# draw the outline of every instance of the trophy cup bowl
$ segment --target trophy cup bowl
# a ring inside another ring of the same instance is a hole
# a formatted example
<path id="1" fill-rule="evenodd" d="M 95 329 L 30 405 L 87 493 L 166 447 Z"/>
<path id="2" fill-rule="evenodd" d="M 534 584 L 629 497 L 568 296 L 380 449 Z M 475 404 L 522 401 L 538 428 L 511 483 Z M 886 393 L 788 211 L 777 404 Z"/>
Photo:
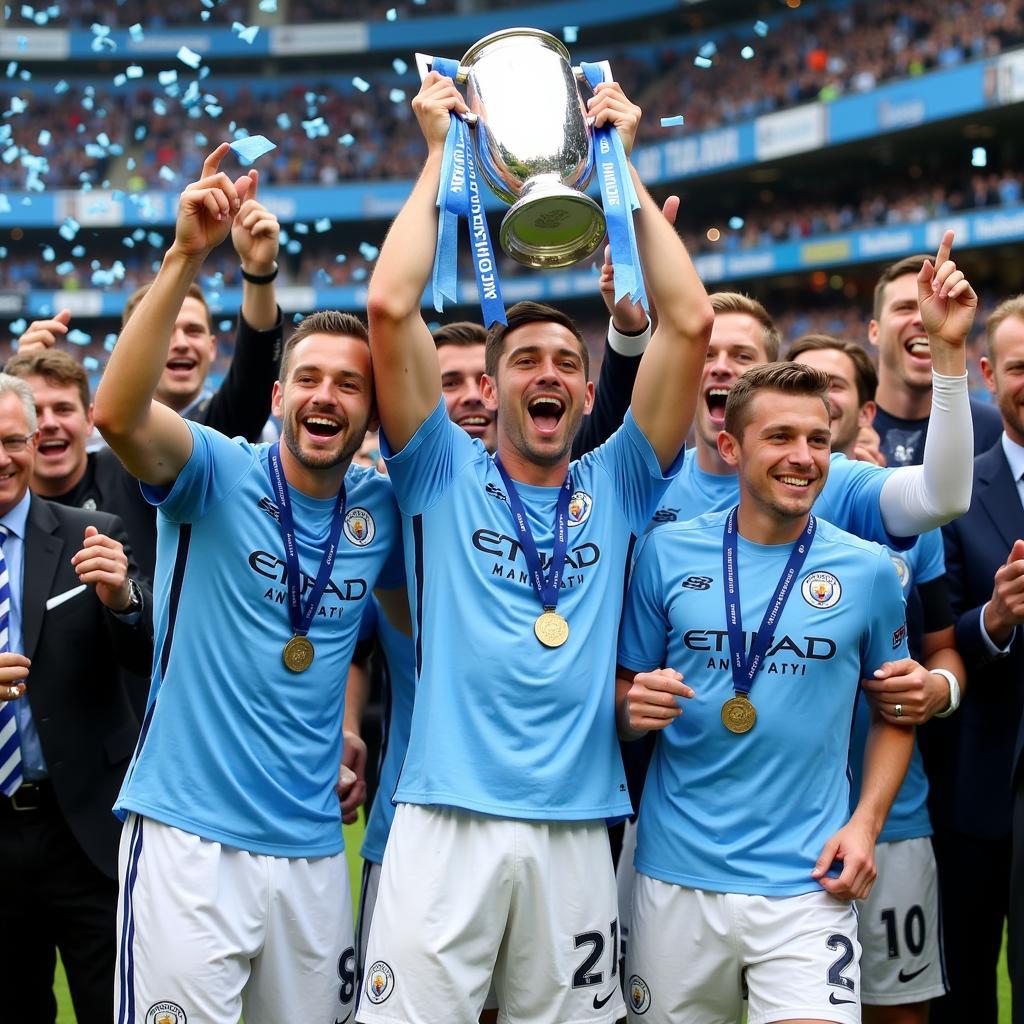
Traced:
<path id="1" fill-rule="evenodd" d="M 518 263 L 535 268 L 564 268 L 590 256 L 599 246 L 607 229 L 601 206 L 583 192 L 594 172 L 594 147 L 581 90 L 589 97 L 592 93 L 586 79 L 575 73 L 563 42 L 546 32 L 523 27 L 494 32 L 470 47 L 461 60 L 458 80 L 467 82 L 467 104 L 476 118 L 466 120 L 474 126 L 475 150 L 480 171 L 494 193 L 512 206 L 502 220 L 499 237 L 503 250 Z"/>

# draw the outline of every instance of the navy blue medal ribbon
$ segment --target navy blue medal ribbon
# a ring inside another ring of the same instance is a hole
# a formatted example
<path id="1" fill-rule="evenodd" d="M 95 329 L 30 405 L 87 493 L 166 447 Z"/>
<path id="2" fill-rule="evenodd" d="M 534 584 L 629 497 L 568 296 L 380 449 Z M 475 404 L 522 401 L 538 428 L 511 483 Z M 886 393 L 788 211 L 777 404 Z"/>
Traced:
<path id="1" fill-rule="evenodd" d="M 806 528 L 796 542 L 752 642 L 748 656 L 744 643 L 739 591 L 737 508 L 733 507 L 727 518 L 724 532 L 723 565 L 730 659 L 734 688 L 738 699 L 746 701 L 771 642 L 774 628 L 781 615 L 809 551 L 816 529 L 816 518 L 809 514 Z"/>
<path id="2" fill-rule="evenodd" d="M 313 659 L 312 645 L 306 638 L 330 577 L 340 539 L 345 512 L 346 492 L 344 479 L 340 486 L 333 511 L 327 546 L 321 559 L 321 563 L 305 604 L 302 601 L 302 584 L 290 497 L 280 462 L 280 441 L 269 447 L 268 458 L 270 475 L 279 511 L 278 523 L 285 548 L 287 572 L 287 604 L 293 637 L 285 648 L 285 664 L 294 671 L 303 671 Z M 288 647 L 304 653 L 305 663 L 298 664 L 304 654 L 295 654 L 295 664 L 289 661 Z M 296 638 L 301 638 L 299 644 L 295 645 Z"/>
<path id="3" fill-rule="evenodd" d="M 540 557 L 527 516 L 525 509 L 514 482 L 505 469 L 499 457 L 495 456 L 494 463 L 506 487 L 508 502 L 527 564 L 532 585 L 546 614 L 555 612 L 558 603 L 568 541 L 568 509 L 573 489 L 571 472 L 567 474 L 557 499 L 554 528 L 554 541 L 549 570 L 545 578 Z M 541 638 L 549 646 L 559 646 L 563 639 L 558 643 L 547 643 Z"/>
<path id="4" fill-rule="evenodd" d="M 439 209 L 438 232 L 432 279 L 432 297 L 434 308 L 442 313 L 445 299 L 453 303 L 457 301 L 458 226 L 460 217 L 467 218 L 473 260 L 484 325 L 489 328 L 494 322 L 507 323 L 506 319 L 497 263 L 484 210 L 470 130 L 463 119 L 452 113 L 443 155 L 436 203 Z M 454 81 L 458 73 L 458 62 L 445 58 L 433 57 L 432 69 Z"/>
<path id="5" fill-rule="evenodd" d="M 633 214 L 640 206 L 621 138 L 613 125 L 606 124 L 594 130 L 595 158 L 614 272 L 615 297 L 616 301 L 628 294 L 634 304 L 640 302 L 645 310 L 649 310 L 636 236 Z M 584 63 L 580 65 L 592 89 L 605 80 L 605 72 L 599 63 Z"/>

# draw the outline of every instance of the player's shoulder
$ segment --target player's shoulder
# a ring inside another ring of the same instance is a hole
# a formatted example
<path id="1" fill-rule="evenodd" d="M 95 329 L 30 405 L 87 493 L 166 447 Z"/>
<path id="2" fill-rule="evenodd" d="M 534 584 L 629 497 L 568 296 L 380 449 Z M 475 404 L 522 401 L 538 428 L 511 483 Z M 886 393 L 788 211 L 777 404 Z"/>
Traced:
<path id="1" fill-rule="evenodd" d="M 887 476 L 892 472 L 891 468 L 879 466 L 871 462 L 850 458 L 842 452 L 833 452 L 830 457 L 829 464 L 829 481 L 855 477 L 877 477 L 881 479 Z"/>
<path id="2" fill-rule="evenodd" d="M 697 517 L 682 520 L 664 521 L 651 524 L 642 538 L 641 547 L 649 546 L 655 549 L 698 543 L 709 538 L 720 547 L 729 510 L 723 510 L 706 513 Z"/>
<path id="3" fill-rule="evenodd" d="M 345 476 L 345 485 L 348 493 L 364 495 L 389 501 L 393 496 L 392 486 L 390 478 L 373 467 L 361 466 L 353 464 L 349 466 Z"/>
<path id="4" fill-rule="evenodd" d="M 817 534 L 809 558 L 820 557 L 824 551 L 829 551 L 836 557 L 842 559 L 847 565 L 860 566 L 868 573 L 873 573 L 880 561 L 888 562 L 890 558 L 888 550 L 880 544 L 862 538 L 818 518 L 816 532 Z"/>

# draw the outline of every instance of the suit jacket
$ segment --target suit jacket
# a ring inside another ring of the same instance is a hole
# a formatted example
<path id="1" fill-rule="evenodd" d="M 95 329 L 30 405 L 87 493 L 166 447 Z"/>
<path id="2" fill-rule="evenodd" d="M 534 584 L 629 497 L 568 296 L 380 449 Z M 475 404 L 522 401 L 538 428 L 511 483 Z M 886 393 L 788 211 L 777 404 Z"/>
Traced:
<path id="1" fill-rule="evenodd" d="M 1024 703 L 1024 640 L 1017 630 L 1008 655 L 993 657 L 983 641 L 980 622 L 983 605 L 991 598 L 996 570 L 1004 563 L 1015 540 L 1024 536 L 1024 511 L 1000 441 L 974 460 L 972 501 L 968 513 L 943 528 L 950 599 L 956 622 L 956 642 L 967 669 L 967 689 L 961 708 L 948 719 L 935 719 L 919 731 L 932 791 L 930 806 L 935 823 L 975 837 L 993 839 L 1008 836 L 1011 828 L 1011 779 Z"/>
<path id="2" fill-rule="evenodd" d="M 98 868 L 115 879 L 120 825 L 111 810 L 138 737 L 140 725 L 117 665 L 148 677 L 153 655 L 152 600 L 144 587 L 144 608 L 138 622 L 132 626 L 106 609 L 91 586 L 48 609 L 46 602 L 81 586 L 70 559 L 81 548 L 87 524 L 128 545 L 124 527 L 116 517 L 100 512 L 70 508 L 32 496 L 25 537 L 22 626 L 24 653 L 32 662 L 23 700 L 28 700 L 58 803 L 74 837 Z"/>

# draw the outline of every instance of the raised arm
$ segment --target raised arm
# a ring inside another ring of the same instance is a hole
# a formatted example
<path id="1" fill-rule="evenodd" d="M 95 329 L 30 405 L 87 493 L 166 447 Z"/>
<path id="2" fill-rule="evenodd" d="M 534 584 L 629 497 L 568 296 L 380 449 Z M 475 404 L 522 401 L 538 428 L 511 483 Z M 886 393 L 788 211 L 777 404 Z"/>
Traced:
<path id="1" fill-rule="evenodd" d="M 403 449 L 440 399 L 440 373 L 434 342 L 421 314 L 422 295 L 431 277 L 437 232 L 436 202 L 443 152 L 452 112 L 463 113 L 468 110 L 452 80 L 431 71 L 411 104 L 427 143 L 428 157 L 410 196 L 392 224 L 378 258 L 369 286 L 367 309 L 377 402 L 382 429 L 393 452 Z"/>
<path id="2" fill-rule="evenodd" d="M 632 413 L 637 423 L 654 448 L 663 469 L 668 469 L 682 448 L 695 411 L 699 382 L 714 317 L 708 297 L 679 235 L 644 188 L 634 168 L 630 168 L 641 206 L 636 219 L 637 243 L 650 298 L 658 313 L 658 325 L 640 364 L 632 398 Z M 610 122 L 616 126 L 628 155 L 640 112 L 613 82 L 599 85 L 590 108 L 597 126 Z"/>
<path id="3" fill-rule="evenodd" d="M 933 368 L 933 397 L 922 465 L 894 470 L 880 492 L 880 509 L 886 530 L 894 537 L 913 536 L 942 525 L 964 514 L 970 505 L 973 463 L 973 428 L 967 386 L 966 343 L 977 308 L 977 296 L 968 281 L 950 258 L 954 232 L 945 232 L 934 262 L 926 260 L 918 277 L 919 308 L 929 341 Z"/>
<path id="4" fill-rule="evenodd" d="M 206 159 L 201 180 L 188 186 L 180 197 L 174 242 L 166 253 L 157 277 L 129 319 L 109 360 L 95 395 L 95 424 L 129 471 L 141 480 L 154 485 L 171 486 L 192 453 L 192 437 L 189 428 L 177 413 L 152 399 L 166 361 L 174 323 L 188 289 L 209 252 L 227 236 L 251 182 L 249 175 L 232 182 L 218 167 L 230 147 L 223 143 Z"/>

